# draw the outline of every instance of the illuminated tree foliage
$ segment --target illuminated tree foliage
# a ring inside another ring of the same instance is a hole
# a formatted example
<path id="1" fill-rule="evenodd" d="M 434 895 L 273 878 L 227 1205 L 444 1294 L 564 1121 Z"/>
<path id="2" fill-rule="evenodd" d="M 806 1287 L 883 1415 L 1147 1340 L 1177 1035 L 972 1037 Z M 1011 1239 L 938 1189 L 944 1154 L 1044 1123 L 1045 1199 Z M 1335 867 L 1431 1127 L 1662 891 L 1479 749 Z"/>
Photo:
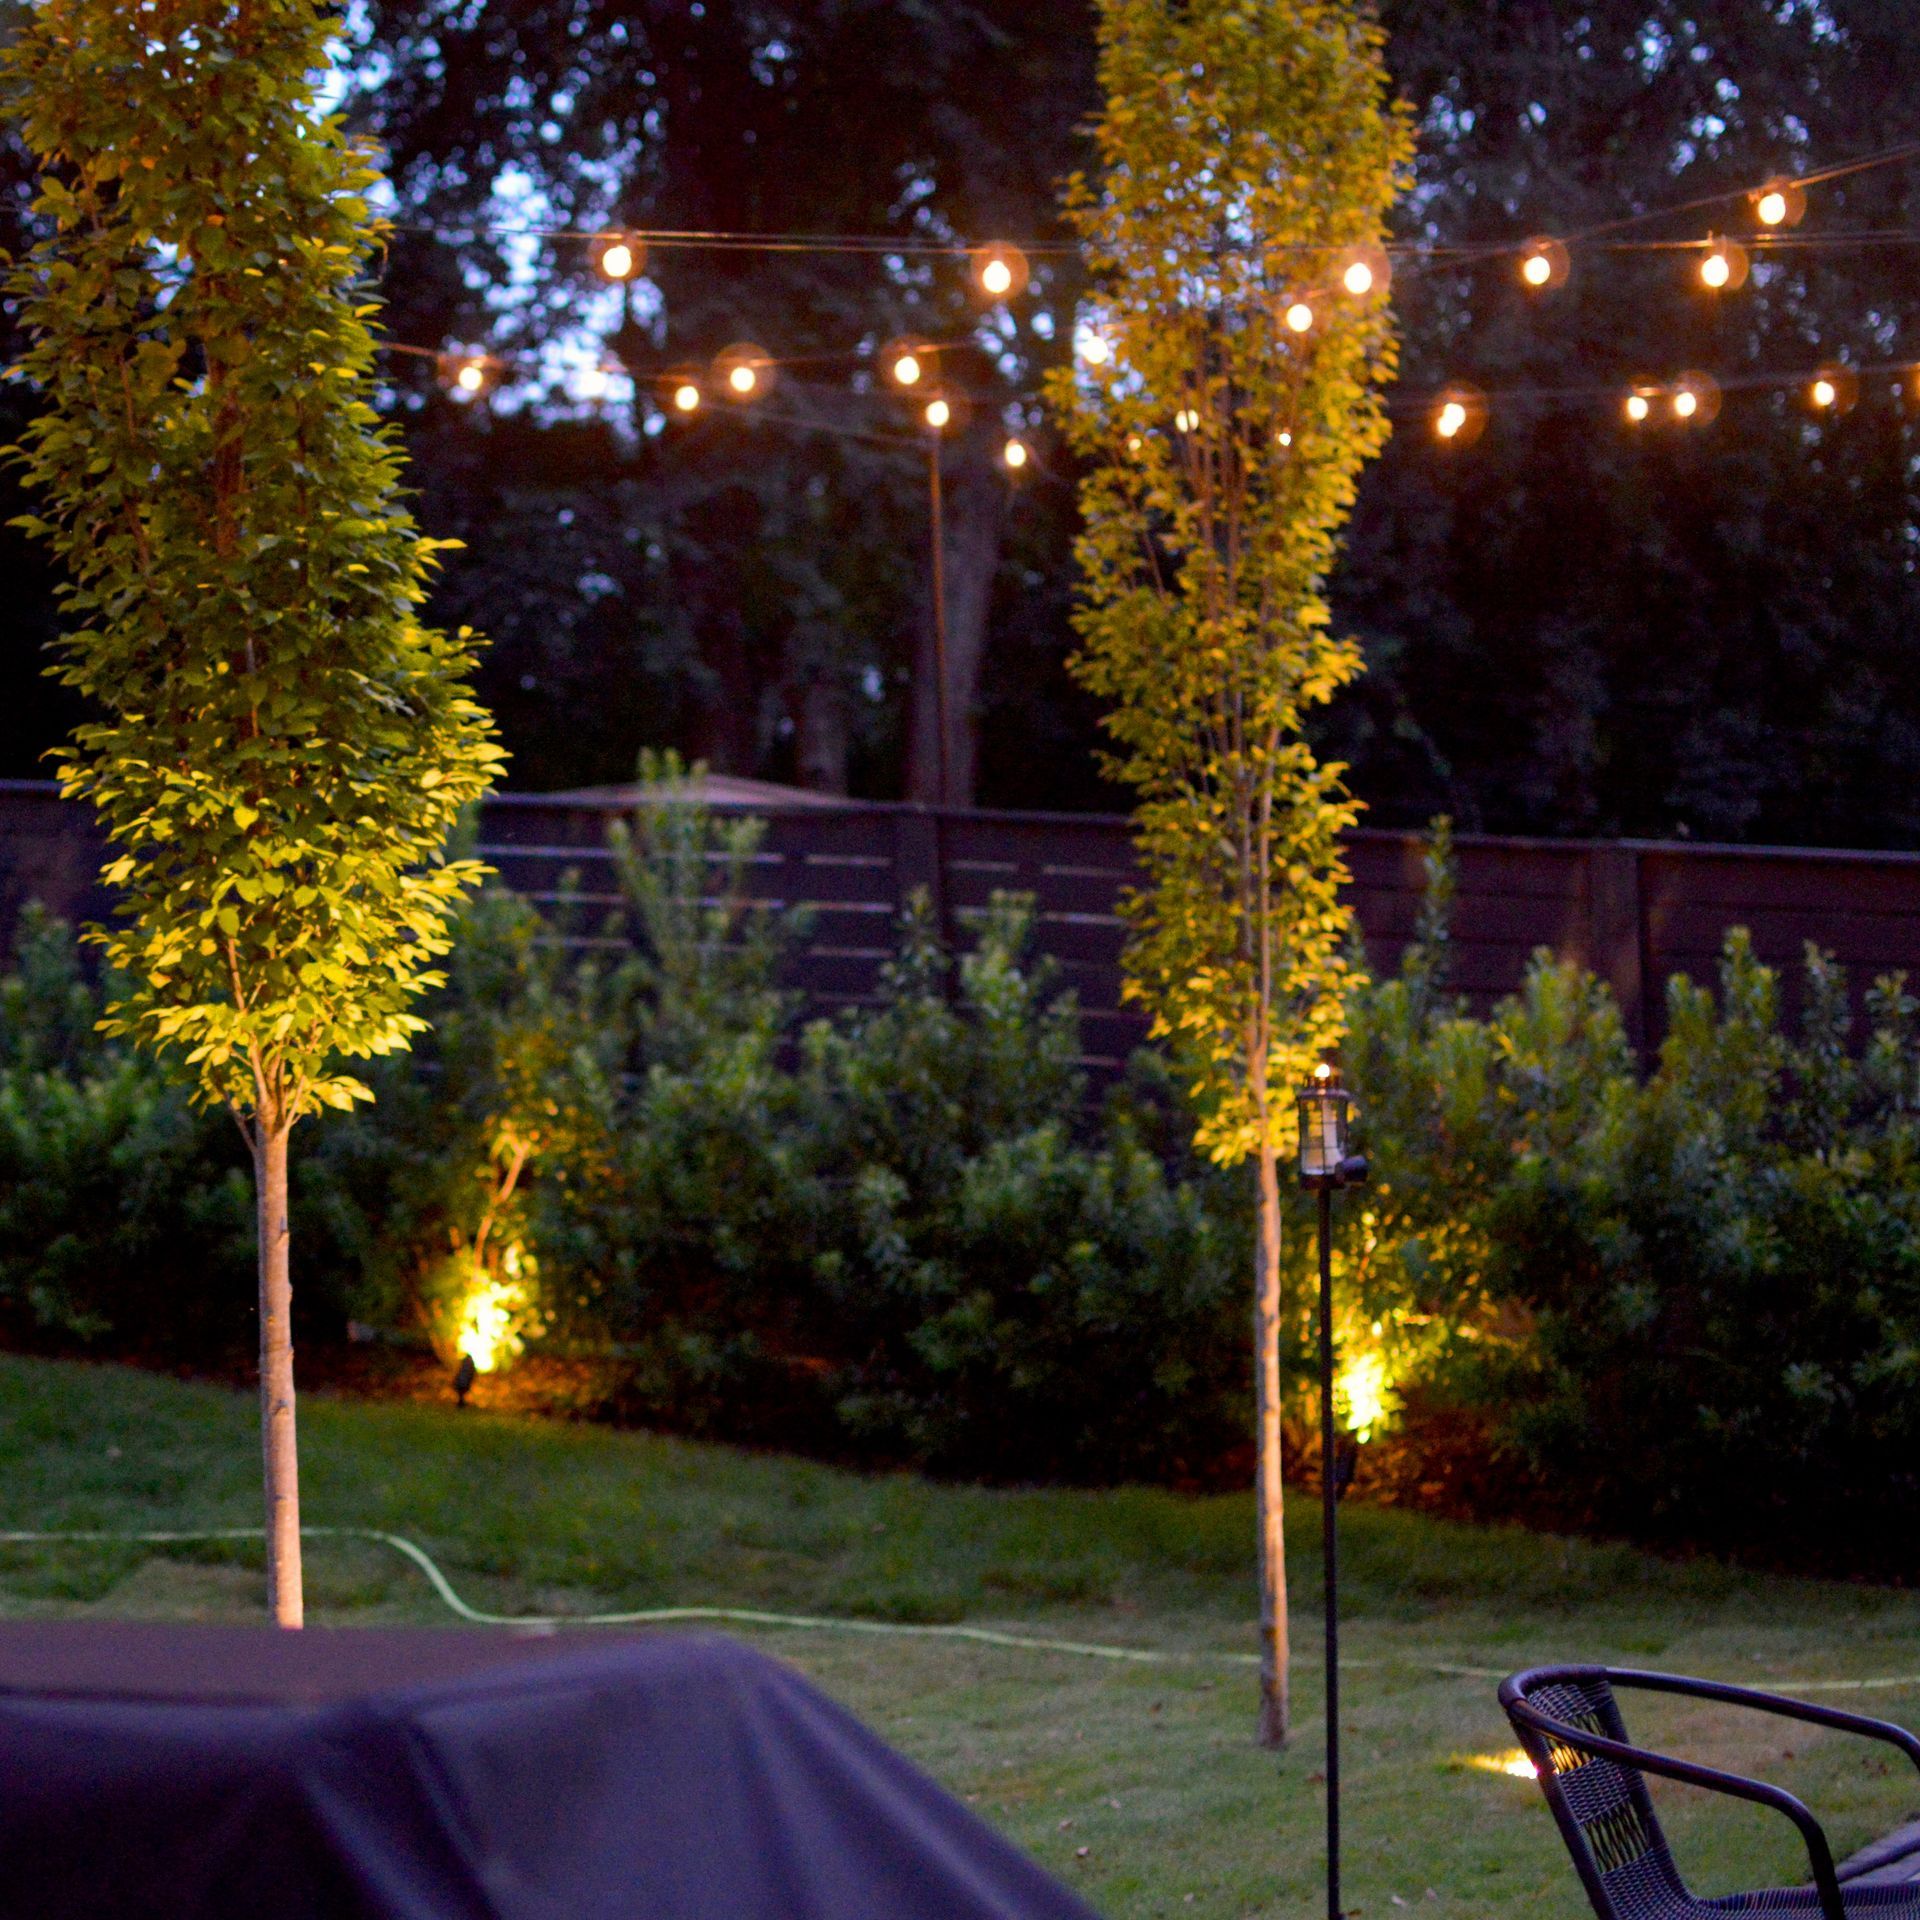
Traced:
<path id="1" fill-rule="evenodd" d="M 1363 462 L 1384 443 L 1388 426 L 1375 389 L 1394 369 L 1383 242 L 1386 215 L 1411 156 L 1408 123 L 1388 102 L 1378 30 L 1348 0 L 1102 0 L 1098 185 L 1075 179 L 1068 198 L 1094 276 L 1098 341 L 1091 375 L 1057 377 L 1052 391 L 1084 471 L 1080 676 L 1110 706 L 1111 767 L 1137 790 L 1137 839 L 1149 884 L 1131 903 L 1130 987 L 1191 1074 L 1203 1145 L 1221 1164 L 1253 1163 L 1258 1179 L 1256 1322 L 1263 1744 L 1283 1743 L 1288 1725 L 1288 1646 L 1281 1516 L 1279 1156 L 1293 1141 L 1292 1086 L 1339 1032 L 1349 930 L 1337 834 L 1356 817 L 1335 765 L 1320 765 L 1301 733 L 1304 719 L 1360 671 L 1358 648 L 1329 634 L 1323 587 Z"/>
<path id="2" fill-rule="evenodd" d="M 404 1048 L 423 1025 L 411 1005 L 436 980 L 447 917 L 479 870 L 442 852 L 458 810 L 482 793 L 500 757 L 486 717 L 464 690 L 473 648 L 417 622 L 433 552 L 399 504 L 399 455 L 368 404 L 373 346 L 357 287 L 379 235 L 365 197 L 378 178 L 367 156 L 314 102 L 335 16 L 313 0 L 51 0 L 26 11 L 3 68 L 7 102 L 40 167 L 39 240 L 9 281 L 30 339 L 19 369 L 43 402 L 18 454 L 45 516 L 28 522 L 64 563 L 57 673 L 103 716 L 77 730 L 60 766 L 65 792 L 91 800 L 113 846 L 104 878 L 120 891 L 120 925 L 95 935 L 122 985 L 107 1024 L 179 1064 L 203 1101 L 230 1106 L 252 1148 L 258 1199 L 261 1371 L 270 1605 L 283 1626 L 302 1615 L 287 1206 L 288 1135 L 301 1116 L 371 1097 L 344 1064 Z"/>

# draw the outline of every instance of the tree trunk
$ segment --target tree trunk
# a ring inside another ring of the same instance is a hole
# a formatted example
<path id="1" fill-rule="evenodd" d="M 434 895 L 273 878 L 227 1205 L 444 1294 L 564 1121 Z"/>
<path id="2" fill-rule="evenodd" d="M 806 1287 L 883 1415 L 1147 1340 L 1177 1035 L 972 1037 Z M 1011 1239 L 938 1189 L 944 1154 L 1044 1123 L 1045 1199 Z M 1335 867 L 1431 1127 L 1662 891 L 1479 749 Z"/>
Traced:
<path id="1" fill-rule="evenodd" d="M 288 1155 L 290 1123 L 256 1118 L 251 1127 L 256 1177 L 259 1296 L 261 1420 L 266 1516 L 269 1608 L 275 1624 L 288 1629 L 304 1625 L 294 1371 L 291 1323 L 290 1235 L 288 1213 Z"/>
<path id="2" fill-rule="evenodd" d="M 940 794 L 938 703 L 933 616 L 930 600 L 917 635 L 909 708 L 908 798 L 926 803 L 971 806 L 975 794 L 976 708 L 1007 508 L 1005 483 L 981 450 L 969 445 L 953 463 L 953 484 L 946 490 L 943 546 L 946 610 L 948 792 Z"/>
<path id="3" fill-rule="evenodd" d="M 1260 1702 L 1257 1741 L 1263 1748 L 1276 1749 L 1286 1745 L 1290 1729 L 1290 1655 L 1283 1516 L 1280 1353 L 1281 1285 L 1281 1224 L 1276 1151 L 1263 1139 L 1257 1155 L 1258 1207 L 1255 1316 L 1257 1447 L 1257 1523 L 1259 1543 L 1260 1625 Z"/>

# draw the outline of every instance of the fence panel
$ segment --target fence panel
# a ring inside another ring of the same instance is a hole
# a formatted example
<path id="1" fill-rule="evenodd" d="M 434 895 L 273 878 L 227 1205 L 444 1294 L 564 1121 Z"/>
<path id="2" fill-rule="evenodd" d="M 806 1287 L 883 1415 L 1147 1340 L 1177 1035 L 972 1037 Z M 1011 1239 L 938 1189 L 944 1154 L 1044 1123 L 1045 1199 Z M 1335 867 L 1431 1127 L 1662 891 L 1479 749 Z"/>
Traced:
<path id="1" fill-rule="evenodd" d="M 1460 835 L 1452 946 L 1454 986 L 1481 1012 L 1518 985 L 1531 953 L 1545 946 L 1591 967 L 1613 985 L 1631 1036 L 1644 1047 L 1658 1039 L 1664 980 L 1677 970 L 1711 981 L 1726 928 L 1747 925 L 1761 959 L 1782 968 L 1791 1012 L 1803 943 L 1815 940 L 1848 967 L 1855 1001 L 1876 974 L 1901 969 L 1920 979 L 1920 855 L 1636 842 L 1547 841 Z M 793 982 L 820 1011 L 870 1000 L 893 944 L 895 923 L 915 889 L 924 889 L 948 938 L 963 943 L 997 889 L 1034 895 L 1037 942 L 1081 1000 L 1089 1065 L 1111 1072 L 1145 1031 L 1139 1012 L 1121 1003 L 1122 893 L 1139 878 L 1124 818 L 935 809 L 898 804 L 852 802 L 772 811 L 751 874 L 755 896 L 781 908 L 807 908 L 807 933 L 793 960 Z M 479 850 L 511 885 L 547 906 L 569 885 L 589 912 L 615 907 L 619 895 L 605 830 L 617 807 L 604 801 L 504 795 L 482 810 Z M 49 782 L 0 782 L 0 925 L 9 931 L 25 901 L 36 898 L 68 918 L 100 918 L 111 904 L 96 883 L 102 848 L 86 810 L 61 801 Z M 1355 910 L 1375 969 L 1393 969 L 1418 921 L 1424 847 L 1419 835 L 1361 829 L 1347 838 Z"/>

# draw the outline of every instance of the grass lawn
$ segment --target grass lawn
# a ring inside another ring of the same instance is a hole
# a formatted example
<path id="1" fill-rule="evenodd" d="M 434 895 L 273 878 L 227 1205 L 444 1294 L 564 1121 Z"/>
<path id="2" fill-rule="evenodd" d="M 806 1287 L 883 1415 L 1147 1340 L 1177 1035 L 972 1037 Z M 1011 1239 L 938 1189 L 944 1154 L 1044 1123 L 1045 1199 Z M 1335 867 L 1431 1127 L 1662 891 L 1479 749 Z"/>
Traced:
<path id="1" fill-rule="evenodd" d="M 1299 1500 L 1290 1537 L 1298 1657 L 1295 1749 L 1277 1760 L 1252 1748 L 1252 1673 L 1226 1657 L 1250 1647 L 1251 1500 L 1122 1492 L 980 1491 L 522 1418 L 308 1398 L 301 1411 L 307 1522 L 392 1529 L 426 1545 L 472 1604 L 508 1612 L 570 1613 L 710 1602 L 921 1623 L 961 1621 L 1194 1655 L 1149 1666 L 940 1640 L 766 1630 L 753 1636 L 850 1705 L 1111 1916 L 1309 1914 L 1321 1897 L 1317 1565 L 1311 1502 Z M 1886 1589 L 1765 1578 L 1510 1530 L 1474 1529 L 1354 1506 L 1344 1515 L 1347 1904 L 1368 1919 L 1586 1912 L 1534 1785 L 1470 1764 L 1511 1748 L 1489 1678 L 1447 1671 L 1592 1656 L 1763 1684 L 1914 1675 L 1904 1686 L 1822 1697 L 1901 1719 L 1920 1713 L 1920 1596 Z M 117 1528 L 258 1524 L 258 1451 L 252 1399 L 124 1370 L 0 1358 L 0 1528 Z M 0 1548 L 0 1614 L 259 1617 L 265 1597 L 258 1548 L 241 1546 Z M 1638 1730 L 1801 1791 L 1843 1852 L 1920 1809 L 1920 1780 L 1885 1751 L 1743 1716 L 1654 1706 Z M 1666 1805 L 1686 1868 L 1707 1892 L 1804 1877 L 1791 1829 L 1774 1817 L 1676 1791 Z M 447 1621 L 417 1569 L 369 1543 L 318 1541 L 308 1545 L 309 1616 L 320 1622 Z"/>

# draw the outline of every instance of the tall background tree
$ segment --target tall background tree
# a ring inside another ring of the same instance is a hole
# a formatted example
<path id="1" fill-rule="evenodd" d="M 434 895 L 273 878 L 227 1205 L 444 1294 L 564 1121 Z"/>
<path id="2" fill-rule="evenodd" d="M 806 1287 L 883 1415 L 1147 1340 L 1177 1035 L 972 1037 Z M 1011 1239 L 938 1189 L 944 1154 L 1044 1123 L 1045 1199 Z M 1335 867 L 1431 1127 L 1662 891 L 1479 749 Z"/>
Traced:
<path id="1" fill-rule="evenodd" d="M 1114 771 L 1133 788 L 1145 887 L 1130 903 L 1129 985 L 1190 1077 L 1202 1144 L 1222 1165 L 1252 1164 L 1258 1220 L 1254 1270 L 1262 1745 L 1287 1739 L 1289 1660 L 1281 1481 L 1281 1219 L 1277 1161 L 1294 1141 L 1293 1089 L 1339 1033 L 1349 931 L 1337 837 L 1357 810 L 1304 735 L 1305 719 L 1359 672 L 1359 648 L 1331 634 L 1324 589 L 1361 466 L 1388 434 L 1378 389 L 1395 364 L 1387 292 L 1386 219 L 1411 157 L 1411 125 L 1390 101 L 1378 28 L 1349 0 L 1248 7 L 1243 0 L 1101 0 L 1097 183 L 1075 182 L 1068 199 L 1092 275 L 1092 323 L 1107 350 L 1089 375 L 1059 374 L 1053 388 L 1084 470 L 1080 674 L 1108 706 Z"/>
<path id="2" fill-rule="evenodd" d="M 456 814 L 486 788 L 500 752 L 466 686 L 472 647 L 419 624 L 433 548 L 399 504 L 400 450 L 369 406 L 374 351 L 361 279 L 379 235 L 367 203 L 379 179 L 365 152 L 315 105 L 337 15 L 313 0 L 48 0 L 25 15 L 0 80 L 39 171 L 36 242 L 9 282 L 29 342 L 19 367 L 41 404 L 25 433 L 20 464 L 44 516 L 30 522 L 62 564 L 58 677 L 100 716 L 79 727 L 61 765 L 65 791 L 91 801 L 114 849 L 104 877 L 120 891 L 120 925 L 98 935 L 117 980 L 110 1025 L 181 1065 L 202 1099 L 231 1107 L 251 1148 L 258 1201 L 260 1368 L 270 1607 L 280 1625 L 301 1624 L 302 1600 L 287 1193 L 289 1135 L 302 1116 L 371 1096 L 344 1063 L 401 1049 L 423 1024 L 411 1005 L 435 980 L 449 913 L 478 870 L 442 856 Z"/>

